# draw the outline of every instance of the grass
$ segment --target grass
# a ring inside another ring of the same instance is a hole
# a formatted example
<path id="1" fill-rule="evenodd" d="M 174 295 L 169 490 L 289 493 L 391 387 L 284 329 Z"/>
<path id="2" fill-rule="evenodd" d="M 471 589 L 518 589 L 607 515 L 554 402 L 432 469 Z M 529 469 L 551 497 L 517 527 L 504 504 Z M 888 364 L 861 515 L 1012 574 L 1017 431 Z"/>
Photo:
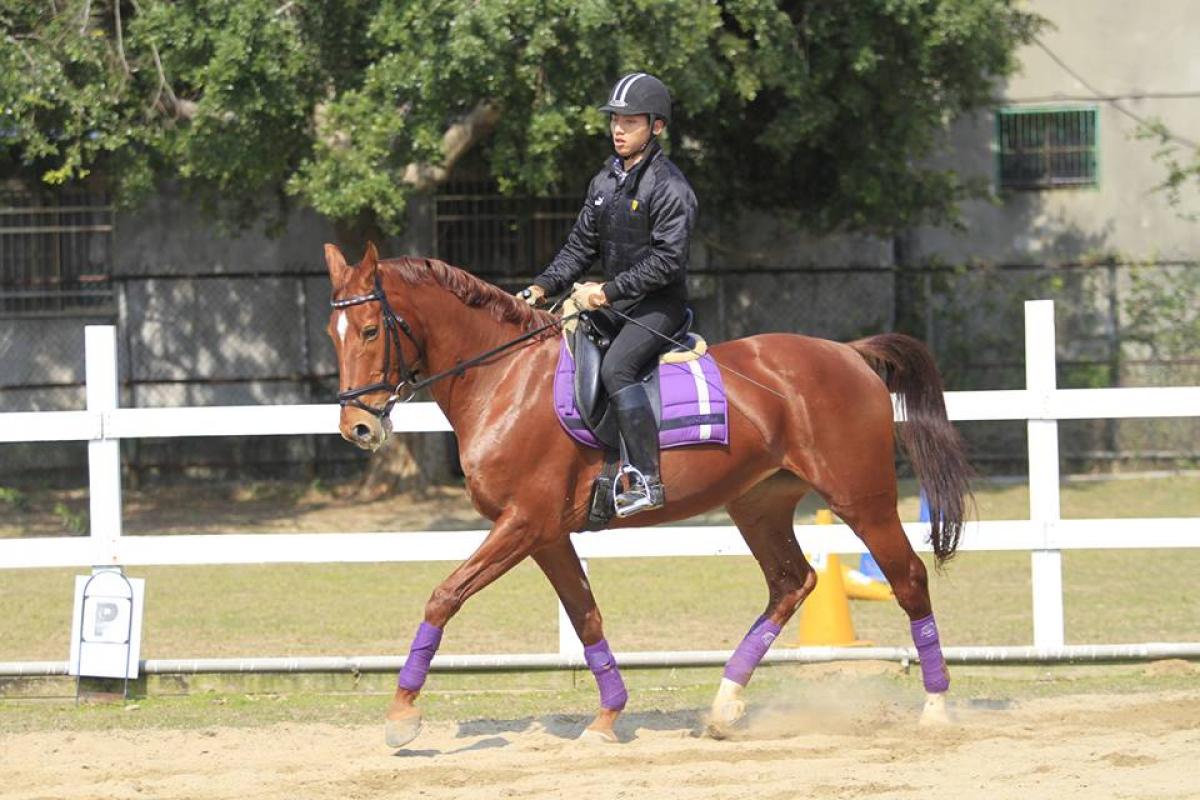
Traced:
<path id="1" fill-rule="evenodd" d="M 421 617 L 426 597 L 449 567 L 441 564 L 166 567 L 130 569 L 130 574 L 148 579 L 142 658 L 402 654 Z M 606 635 L 618 650 L 731 649 L 766 600 L 757 566 L 747 557 L 595 560 L 591 566 L 591 580 L 605 617 Z M 1200 599 L 1191 582 L 1200 571 L 1200 551 L 1160 552 L 1075 551 L 1063 555 L 1067 642 L 1073 643 L 1195 640 Z M 949 644 L 1030 644 L 1032 637 L 1028 554 L 966 552 L 942 574 L 932 574 L 932 592 L 944 641 Z M 547 583 L 533 565 L 521 565 L 467 605 L 446 631 L 443 653 L 554 652 L 557 648 L 556 601 Z M 69 639 L 74 570 L 34 570 L 9 573 L 0 589 L 0 661 L 66 659 Z M 905 615 L 894 603 L 855 603 L 852 612 L 858 636 L 882 645 L 908 645 Z M 796 638 L 794 621 L 784 631 L 780 641 L 789 647 Z"/>
<path id="2" fill-rule="evenodd" d="M 130 568 L 128 574 L 148 580 L 142 658 L 403 654 L 431 590 L 450 569 L 448 564 L 327 564 Z M 607 638 L 620 650 L 731 649 L 766 601 L 762 578 L 753 560 L 745 557 L 593 560 L 589 573 L 604 616 Z M 1200 597 L 1191 584 L 1200 570 L 1200 550 L 1069 551 L 1063 555 L 1067 643 L 1170 641 L 1195 641 Z M 931 572 L 931 589 L 944 641 L 948 644 L 1029 644 L 1032 640 L 1029 554 L 963 552 L 940 574 Z M 471 600 L 449 626 L 442 653 L 554 652 L 557 648 L 556 599 L 539 571 L 527 562 Z M 0 588 L 0 661 L 66 660 L 75 569 L 5 571 Z M 1181 475 L 1167 478 L 1064 483 L 1063 517 L 1200 516 L 1200 477 Z M 854 603 L 853 614 L 858 636 L 880 645 L 909 645 L 905 616 L 894 603 Z M 988 483 L 977 493 L 981 516 L 990 519 L 1027 517 L 1027 489 L 1021 484 Z M 903 516 L 915 519 L 917 502 L 910 484 L 900 505 Z M 784 646 L 795 644 L 795 621 L 780 637 Z"/>

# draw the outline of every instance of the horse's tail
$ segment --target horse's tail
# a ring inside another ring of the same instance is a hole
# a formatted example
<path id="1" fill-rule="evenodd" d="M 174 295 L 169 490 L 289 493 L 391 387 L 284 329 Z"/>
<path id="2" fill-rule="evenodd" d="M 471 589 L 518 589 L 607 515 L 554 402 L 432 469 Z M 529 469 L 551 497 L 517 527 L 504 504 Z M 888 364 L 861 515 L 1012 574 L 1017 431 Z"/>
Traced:
<path id="1" fill-rule="evenodd" d="M 970 482 L 973 472 L 967 460 L 965 443 L 947 416 L 942 379 L 929 349 L 920 341 L 904 334 L 890 333 L 870 337 L 849 343 L 884 379 L 888 389 L 900 396 L 906 421 L 898 427 L 898 436 L 927 497 L 931 529 L 931 542 L 939 566 L 954 555 L 958 545 L 966 512 L 973 502 Z"/>

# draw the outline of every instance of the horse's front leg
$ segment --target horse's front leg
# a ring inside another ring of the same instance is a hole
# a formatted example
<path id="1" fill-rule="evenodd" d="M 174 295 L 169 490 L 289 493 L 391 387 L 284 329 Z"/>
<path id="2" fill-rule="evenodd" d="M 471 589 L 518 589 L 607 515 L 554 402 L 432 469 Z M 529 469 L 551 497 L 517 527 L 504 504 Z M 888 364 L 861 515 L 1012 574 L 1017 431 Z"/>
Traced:
<path id="1" fill-rule="evenodd" d="M 595 719 L 584 732 L 584 736 L 594 736 L 606 742 L 617 742 L 614 723 L 626 705 L 628 695 L 613 655 L 603 635 L 601 615 L 573 544 L 567 536 L 563 537 L 535 552 L 533 556 L 554 588 L 584 647 L 585 659 L 597 682 L 600 692 L 600 708 Z"/>
<path id="2" fill-rule="evenodd" d="M 398 680 L 397 690 L 386 714 L 386 741 L 389 747 L 401 747 L 413 740 L 420 732 L 422 716 L 415 702 L 423 686 L 432 660 L 439 646 L 445 625 L 471 596 L 500 577 L 527 556 L 540 544 L 527 521 L 519 514 L 506 512 L 497 521 L 479 548 L 435 589 L 425 606 L 424 619 L 419 627 Z"/>

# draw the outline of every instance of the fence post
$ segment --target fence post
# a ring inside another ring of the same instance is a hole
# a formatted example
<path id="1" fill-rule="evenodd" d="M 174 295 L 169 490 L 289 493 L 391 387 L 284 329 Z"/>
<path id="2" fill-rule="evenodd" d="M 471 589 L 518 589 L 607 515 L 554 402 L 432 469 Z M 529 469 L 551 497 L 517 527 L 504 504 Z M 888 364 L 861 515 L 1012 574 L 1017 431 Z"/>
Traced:
<path id="1" fill-rule="evenodd" d="M 561 601 L 558 606 L 559 654 L 563 656 L 573 656 L 583 659 L 584 649 Z M 585 576 L 588 572 L 588 564 L 586 559 L 579 559 Z"/>
<path id="2" fill-rule="evenodd" d="M 1058 421 L 1049 418 L 1051 397 L 1056 388 L 1056 368 L 1054 302 L 1049 300 L 1025 302 L 1026 388 L 1035 406 L 1027 423 L 1028 431 L 1030 518 L 1033 523 L 1041 525 L 1044 537 L 1050 525 L 1060 520 Z M 1061 550 L 1036 549 L 1031 552 L 1031 571 L 1034 647 L 1061 647 L 1064 643 L 1062 564 Z"/>
<path id="3" fill-rule="evenodd" d="M 117 563 L 117 546 L 122 527 L 120 440 L 105 438 L 107 431 L 107 419 L 102 419 L 101 438 L 88 442 L 90 538 L 95 566 L 113 565 Z M 116 326 L 85 326 L 86 410 L 104 415 L 118 407 L 119 386 Z"/>

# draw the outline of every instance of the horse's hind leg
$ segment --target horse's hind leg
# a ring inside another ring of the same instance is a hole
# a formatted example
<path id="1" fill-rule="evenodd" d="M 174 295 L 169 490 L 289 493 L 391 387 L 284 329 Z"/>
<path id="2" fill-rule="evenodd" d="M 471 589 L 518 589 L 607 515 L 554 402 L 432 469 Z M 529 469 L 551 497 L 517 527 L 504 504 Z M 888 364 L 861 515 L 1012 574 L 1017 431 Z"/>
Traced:
<path id="1" fill-rule="evenodd" d="M 926 706 L 921 719 L 922 724 L 935 724 L 946 721 L 945 694 L 949 686 L 949 675 L 942 652 L 929 593 L 926 566 L 913 550 L 905 534 L 896 509 L 895 496 L 877 496 L 838 506 L 833 509 L 861 538 L 889 581 L 898 602 L 909 617 L 912 636 L 917 649 L 927 696 Z"/>
<path id="2" fill-rule="evenodd" d="M 808 489 L 808 485 L 790 473 L 780 471 L 726 506 L 727 510 L 759 564 L 767 584 L 768 600 L 764 612 L 754 623 L 727 663 L 718 693 L 714 699 L 707 726 L 710 735 L 721 739 L 745 712 L 741 695 L 755 668 L 783 627 L 816 585 L 816 576 L 795 539 L 793 521 L 795 507 Z"/>

